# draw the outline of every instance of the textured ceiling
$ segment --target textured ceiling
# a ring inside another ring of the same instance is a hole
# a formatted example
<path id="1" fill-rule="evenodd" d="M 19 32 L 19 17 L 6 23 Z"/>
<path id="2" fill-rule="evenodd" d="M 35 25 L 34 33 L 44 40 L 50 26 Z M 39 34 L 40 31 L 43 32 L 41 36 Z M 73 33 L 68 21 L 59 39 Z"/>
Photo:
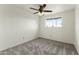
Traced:
<path id="1" fill-rule="evenodd" d="M 47 4 L 46 8 L 45 9 L 54 11 L 51 13 L 45 13 L 46 15 L 51 14 L 53 14 L 66 11 L 71 10 L 75 8 L 75 5 L 73 4 Z M 31 10 L 30 7 L 33 7 L 38 9 L 40 4 L 17 4 L 9 5 L 11 4 L 7 5 L 9 4 L 5 5 L 6 6 L 13 7 L 17 8 L 18 10 L 25 11 L 27 13 L 34 14 L 32 13 L 37 12 L 35 10 Z M 4 6 L 4 5 L 0 5 L 0 6 Z M 7 7 L 7 8 L 8 8 L 9 7 Z"/>
<path id="2" fill-rule="evenodd" d="M 57 13 L 66 11 L 71 10 L 75 8 L 75 5 L 67 4 L 48 4 L 45 9 L 49 9 L 53 11 L 53 13 Z"/>
<path id="3" fill-rule="evenodd" d="M 54 11 L 51 13 L 44 13 L 48 15 L 49 14 L 53 14 L 62 12 L 70 10 L 75 9 L 75 5 L 73 4 L 47 4 L 47 5 L 45 9 Z M 40 4 L 39 5 L 37 4 L 34 4 L 30 5 L 26 5 L 26 9 L 30 8 L 28 7 L 33 7 L 38 9 Z M 34 10 L 30 10 L 31 14 L 32 13 L 36 12 Z"/>

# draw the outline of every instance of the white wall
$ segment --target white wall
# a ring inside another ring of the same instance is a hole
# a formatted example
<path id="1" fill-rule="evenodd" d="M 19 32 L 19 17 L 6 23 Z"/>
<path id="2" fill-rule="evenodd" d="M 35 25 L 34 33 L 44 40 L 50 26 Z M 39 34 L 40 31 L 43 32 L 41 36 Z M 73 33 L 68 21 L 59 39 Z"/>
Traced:
<path id="1" fill-rule="evenodd" d="M 59 41 L 67 43 L 69 43 L 73 44 L 74 40 L 74 10 L 71 10 L 64 12 L 51 15 L 49 15 L 41 17 L 40 24 L 40 37 L 46 38 Z M 44 20 L 48 18 L 54 18 L 55 17 L 62 17 L 64 20 L 63 27 L 61 28 L 49 28 L 45 27 L 45 23 Z"/>
<path id="2" fill-rule="evenodd" d="M 38 34 L 38 17 L 34 15 L 33 15 L 30 13 L 29 12 L 26 8 L 26 10 L 22 9 L 16 5 L 0 5 L 0 51 L 6 49 L 10 47 L 15 46 L 24 42 L 26 42 L 31 40 L 37 38 L 37 34 L 38 36 L 37 32 Z"/>
<path id="3" fill-rule="evenodd" d="M 73 43 L 74 41 L 74 10 L 72 10 L 56 14 L 42 17 L 38 18 L 36 15 L 32 15 L 29 10 L 26 9 L 28 8 L 24 9 L 23 10 L 23 6 L 22 8 L 20 7 L 21 5 L 20 6 L 16 5 L 0 5 L 0 51 L 6 49 L 10 47 L 12 47 L 25 42 L 29 41 L 38 37 L 38 33 L 40 34 L 39 36 L 41 37 L 48 38 L 50 39 L 59 41 L 69 43 Z M 64 21 L 63 27 L 61 28 L 49 28 L 51 29 L 44 27 L 44 20 L 51 17 L 53 18 L 54 17 L 59 17 L 59 16 L 63 17 Z M 40 25 L 39 23 L 40 20 Z M 78 29 L 77 30 L 78 32 Z"/>
<path id="4" fill-rule="evenodd" d="M 79 5 L 77 5 L 75 11 L 75 40 L 76 38 L 75 42 L 75 46 L 79 54 Z"/>

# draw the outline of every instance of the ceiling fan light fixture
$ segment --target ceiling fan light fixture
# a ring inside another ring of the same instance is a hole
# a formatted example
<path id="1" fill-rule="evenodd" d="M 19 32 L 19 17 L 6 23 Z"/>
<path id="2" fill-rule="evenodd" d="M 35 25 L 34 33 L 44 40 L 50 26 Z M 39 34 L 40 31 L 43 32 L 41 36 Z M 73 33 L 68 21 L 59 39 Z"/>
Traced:
<path id="1" fill-rule="evenodd" d="M 47 10 L 43 9 L 46 7 L 46 4 L 42 4 L 44 5 L 40 5 L 39 8 L 33 8 L 31 7 L 30 9 L 38 11 L 32 14 L 38 14 L 39 16 L 43 16 L 45 12 L 52 12 L 52 10 Z"/>
<path id="2" fill-rule="evenodd" d="M 43 11 L 41 14 L 39 11 L 38 15 L 40 16 L 44 15 Z"/>

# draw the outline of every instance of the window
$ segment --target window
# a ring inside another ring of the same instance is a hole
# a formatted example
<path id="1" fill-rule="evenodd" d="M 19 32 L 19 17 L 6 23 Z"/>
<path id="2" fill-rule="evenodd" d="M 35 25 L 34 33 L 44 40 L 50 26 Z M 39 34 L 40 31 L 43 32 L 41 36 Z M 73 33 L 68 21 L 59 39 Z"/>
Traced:
<path id="1" fill-rule="evenodd" d="M 53 18 L 45 20 L 45 26 L 48 27 L 62 27 L 63 21 L 64 20 L 60 17 L 56 18 Z"/>

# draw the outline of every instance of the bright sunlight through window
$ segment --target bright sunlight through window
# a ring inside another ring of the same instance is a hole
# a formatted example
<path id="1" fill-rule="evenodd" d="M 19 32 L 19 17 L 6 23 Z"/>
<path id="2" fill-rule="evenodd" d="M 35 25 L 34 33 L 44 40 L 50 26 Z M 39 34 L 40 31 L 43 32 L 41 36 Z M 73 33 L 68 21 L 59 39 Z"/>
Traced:
<path id="1" fill-rule="evenodd" d="M 48 27 L 62 27 L 63 23 L 63 19 L 61 18 L 53 18 L 45 20 L 45 26 Z"/>

